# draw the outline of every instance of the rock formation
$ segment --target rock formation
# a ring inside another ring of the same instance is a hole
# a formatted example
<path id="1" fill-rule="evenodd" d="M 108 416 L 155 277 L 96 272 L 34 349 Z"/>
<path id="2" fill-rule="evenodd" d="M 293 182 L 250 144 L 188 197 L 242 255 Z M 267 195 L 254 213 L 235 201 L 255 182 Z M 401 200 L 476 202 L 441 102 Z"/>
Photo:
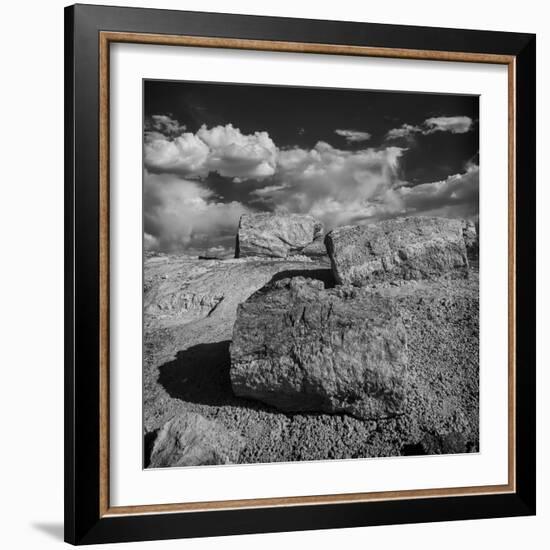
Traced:
<path id="1" fill-rule="evenodd" d="M 235 462 L 247 463 L 360 458 L 479 451 L 479 287 L 476 227 L 466 221 L 423 218 L 384 221 L 374 226 L 336 229 L 325 239 L 332 257 L 328 265 L 320 226 L 310 217 L 306 238 L 294 238 L 288 222 L 280 233 L 265 228 L 264 246 L 248 247 L 241 258 L 204 260 L 176 254 L 147 254 L 144 266 L 144 421 L 146 466 L 156 467 Z M 257 226 L 238 235 L 261 233 Z"/>
<path id="2" fill-rule="evenodd" d="M 303 249 L 321 237 L 323 232 L 323 224 L 308 215 L 288 214 L 256 213 L 258 214 L 243 214 L 240 219 L 236 241 L 235 257 L 240 258 L 253 256 L 275 258 L 286 258 L 293 255 L 302 254 Z"/>
<path id="3" fill-rule="evenodd" d="M 361 226 L 345 226 L 334 229 L 324 238 L 337 283 L 363 286 L 382 281 L 432 279 L 450 272 L 458 276 L 467 275 L 468 263 L 462 221 L 443 218 L 412 217 L 414 218 L 399 218 Z"/>
<path id="4" fill-rule="evenodd" d="M 239 307 L 231 347 L 231 384 L 236 395 L 257 399 L 286 411 L 307 411 L 346 412 L 362 418 L 378 418 L 400 413 L 407 381 L 406 350 L 406 334 L 399 313 L 388 298 L 351 288 L 325 289 L 321 281 L 296 277 L 275 282 L 256 293 Z"/>
<path id="5" fill-rule="evenodd" d="M 174 417 L 163 425 L 158 433 L 151 452 L 149 467 L 155 468 L 166 467 L 191 466 L 236 463 L 244 443 L 243 439 L 237 434 L 224 428 L 219 422 L 208 420 L 198 413 L 185 413 Z"/>

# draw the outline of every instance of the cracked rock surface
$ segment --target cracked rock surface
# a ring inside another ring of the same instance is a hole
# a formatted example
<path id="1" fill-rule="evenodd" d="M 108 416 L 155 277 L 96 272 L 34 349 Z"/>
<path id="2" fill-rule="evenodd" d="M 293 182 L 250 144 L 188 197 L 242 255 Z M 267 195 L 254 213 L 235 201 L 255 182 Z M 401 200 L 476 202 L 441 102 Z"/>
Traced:
<path id="1" fill-rule="evenodd" d="M 286 411 L 345 412 L 361 418 L 377 419 L 402 413 L 407 380 L 406 332 L 398 310 L 390 297 L 358 289 L 341 287 L 326 290 L 321 281 L 300 277 L 278 280 L 261 289 L 239 306 L 230 349 L 231 359 L 230 378 L 235 395 L 256 399 Z"/>
<path id="2" fill-rule="evenodd" d="M 235 257 L 240 258 L 255 256 L 259 256 L 271 258 L 286 258 L 293 255 L 300 254 L 308 245 L 313 255 L 319 254 L 319 248 L 313 245 L 318 241 L 322 246 L 323 224 L 311 216 L 298 214 L 287 214 L 257 213 L 255 214 L 243 214 L 240 219 L 236 241 Z"/>
<path id="3" fill-rule="evenodd" d="M 420 217 L 393 219 L 366 225 L 346 226 L 336 228 L 327 234 L 325 241 L 335 277 L 338 284 L 351 284 L 355 286 L 365 286 L 382 281 L 433 279 L 451 272 L 456 277 L 466 277 L 468 270 L 468 262 L 464 230 L 467 229 L 468 243 L 470 243 L 472 226 L 465 227 L 462 220 L 455 219 Z"/>

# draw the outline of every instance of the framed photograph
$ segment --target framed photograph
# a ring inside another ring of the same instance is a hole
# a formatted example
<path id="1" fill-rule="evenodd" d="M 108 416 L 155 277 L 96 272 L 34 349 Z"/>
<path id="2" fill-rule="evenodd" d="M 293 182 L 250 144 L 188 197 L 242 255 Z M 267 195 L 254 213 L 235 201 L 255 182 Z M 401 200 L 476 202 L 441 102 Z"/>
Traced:
<path id="1" fill-rule="evenodd" d="M 535 513 L 535 36 L 527 34 L 78 5 L 65 8 L 66 103 L 65 182 L 66 195 L 65 532 L 67 543 L 82 544 L 530 515 Z"/>

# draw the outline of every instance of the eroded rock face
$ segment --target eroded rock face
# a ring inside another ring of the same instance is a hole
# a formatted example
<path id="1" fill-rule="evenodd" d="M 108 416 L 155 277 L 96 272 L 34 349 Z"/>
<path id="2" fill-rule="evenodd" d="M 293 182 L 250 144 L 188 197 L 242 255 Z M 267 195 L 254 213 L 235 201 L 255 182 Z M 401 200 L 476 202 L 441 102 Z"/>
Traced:
<path id="1" fill-rule="evenodd" d="M 326 289 L 321 281 L 296 277 L 277 281 L 260 290 L 239 306 L 230 349 L 231 359 L 230 382 L 236 395 L 257 399 L 285 411 L 306 411 L 345 412 L 361 418 L 384 418 L 401 412 L 407 384 L 407 351 L 405 330 L 398 311 L 387 297 L 349 287 Z"/>
<path id="2" fill-rule="evenodd" d="M 254 256 L 276 258 L 284 258 L 296 254 L 301 254 L 303 249 L 312 243 L 323 234 L 323 224 L 309 215 L 289 214 L 257 213 L 259 214 L 244 214 L 240 219 L 236 243 L 235 258 Z"/>
<path id="3" fill-rule="evenodd" d="M 188 412 L 174 417 L 163 425 L 159 431 L 152 449 L 149 467 L 153 468 L 207 465 L 237 463 L 240 452 L 244 445 L 244 441 L 240 435 L 227 429 L 218 422 L 206 419 L 200 414 Z"/>
<path id="4" fill-rule="evenodd" d="M 458 276 L 467 276 L 468 262 L 462 220 L 442 218 L 412 217 L 389 220 L 367 225 L 338 227 L 326 235 L 325 242 L 337 283 L 363 286 L 381 281 L 432 279 L 450 272 Z"/>

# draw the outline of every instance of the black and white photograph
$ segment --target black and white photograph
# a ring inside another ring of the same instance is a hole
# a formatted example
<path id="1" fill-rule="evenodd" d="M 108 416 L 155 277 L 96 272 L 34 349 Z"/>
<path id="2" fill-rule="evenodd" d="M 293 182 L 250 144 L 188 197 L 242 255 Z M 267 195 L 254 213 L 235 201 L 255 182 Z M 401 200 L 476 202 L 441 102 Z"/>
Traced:
<path id="1" fill-rule="evenodd" d="M 467 95 L 159 80 L 143 80 L 143 466 L 153 468 L 479 453 L 479 96 Z"/>

